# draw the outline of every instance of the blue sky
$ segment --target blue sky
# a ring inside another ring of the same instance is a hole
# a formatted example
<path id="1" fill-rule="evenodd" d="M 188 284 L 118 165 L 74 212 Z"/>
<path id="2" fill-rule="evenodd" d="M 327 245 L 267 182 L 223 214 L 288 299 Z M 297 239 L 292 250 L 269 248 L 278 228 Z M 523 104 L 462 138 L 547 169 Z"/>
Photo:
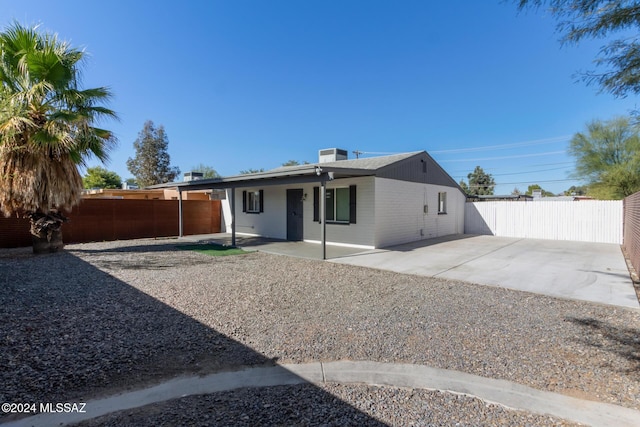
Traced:
<path id="1" fill-rule="evenodd" d="M 574 160 L 566 154 L 569 139 L 592 119 L 608 119 L 636 108 L 636 98 L 617 99 L 575 80 L 577 71 L 590 70 L 602 41 L 586 41 L 576 47 L 559 45 L 554 19 L 545 11 L 518 13 L 513 2 L 497 0 L 407 1 L 336 1 L 251 0 L 157 2 L 49 0 L 0 1 L 3 28 L 14 19 L 24 24 L 39 24 L 90 53 L 84 72 L 84 87 L 109 86 L 116 95 L 109 106 L 120 115 L 120 121 L 102 124 L 115 132 L 120 142 L 106 167 L 125 179 L 132 176 L 126 168 L 126 159 L 134 156 L 133 144 L 146 119 L 166 128 L 172 164 L 185 172 L 202 162 L 226 176 L 251 168 L 273 168 L 290 159 L 316 162 L 318 149 L 335 147 L 375 154 L 427 150 L 458 182 L 478 165 L 495 177 L 497 194 L 509 194 L 516 187 L 523 191 L 536 182 L 549 191 L 560 192 L 581 181 L 569 178 Z"/>

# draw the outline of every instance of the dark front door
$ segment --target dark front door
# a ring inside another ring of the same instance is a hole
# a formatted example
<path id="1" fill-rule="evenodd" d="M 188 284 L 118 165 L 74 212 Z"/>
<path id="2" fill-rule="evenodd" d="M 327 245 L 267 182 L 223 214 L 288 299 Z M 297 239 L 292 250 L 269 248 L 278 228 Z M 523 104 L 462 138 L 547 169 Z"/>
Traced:
<path id="1" fill-rule="evenodd" d="M 303 240 L 303 189 L 287 189 L 287 240 L 294 241 L 298 241 Z"/>

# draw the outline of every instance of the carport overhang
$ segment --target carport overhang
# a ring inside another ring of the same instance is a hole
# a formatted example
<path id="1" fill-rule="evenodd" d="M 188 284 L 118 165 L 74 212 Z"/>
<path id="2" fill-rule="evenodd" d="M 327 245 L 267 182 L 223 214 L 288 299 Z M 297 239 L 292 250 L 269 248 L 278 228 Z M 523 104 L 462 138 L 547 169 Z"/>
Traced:
<path id="1" fill-rule="evenodd" d="M 236 189 L 249 187 L 316 183 L 320 186 L 319 209 L 319 221 L 321 229 L 321 242 L 322 260 L 326 259 L 326 223 L 325 219 L 326 189 L 327 182 L 335 179 L 375 175 L 375 171 L 364 169 L 325 167 L 317 165 L 305 165 L 282 168 L 271 171 L 217 178 L 175 183 L 158 184 L 147 188 L 151 189 L 166 188 L 173 188 L 178 191 L 179 211 L 179 236 L 183 238 L 183 203 L 182 192 L 201 190 L 230 190 L 231 198 L 229 202 L 231 213 L 231 245 L 236 246 L 236 224 L 235 215 Z"/>

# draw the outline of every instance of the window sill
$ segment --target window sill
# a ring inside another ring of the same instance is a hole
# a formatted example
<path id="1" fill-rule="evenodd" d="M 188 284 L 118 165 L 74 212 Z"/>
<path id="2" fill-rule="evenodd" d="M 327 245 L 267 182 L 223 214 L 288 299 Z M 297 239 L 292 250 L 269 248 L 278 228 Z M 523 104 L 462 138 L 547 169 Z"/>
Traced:
<path id="1" fill-rule="evenodd" d="M 243 213 L 250 214 L 259 214 L 262 212 L 256 211 L 247 211 Z"/>
<path id="2" fill-rule="evenodd" d="M 447 212 L 438 212 L 438 215 L 447 215 Z"/>

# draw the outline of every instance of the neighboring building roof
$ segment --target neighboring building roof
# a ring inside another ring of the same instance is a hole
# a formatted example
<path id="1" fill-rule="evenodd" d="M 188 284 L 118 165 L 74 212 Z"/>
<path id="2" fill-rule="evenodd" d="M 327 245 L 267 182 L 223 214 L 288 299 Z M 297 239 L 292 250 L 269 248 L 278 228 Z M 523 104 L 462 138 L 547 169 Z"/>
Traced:
<path id="1" fill-rule="evenodd" d="M 150 199 L 169 200 L 177 198 L 178 194 L 175 189 L 167 188 L 160 188 L 156 189 L 99 189 L 83 190 L 82 195 L 83 198 L 103 199 Z M 192 200 L 210 200 L 210 195 L 214 190 L 205 189 L 205 190 L 195 191 L 189 194 L 188 198 Z"/>
<path id="2" fill-rule="evenodd" d="M 537 198 L 536 201 L 572 201 L 589 200 L 593 200 L 593 198 L 586 196 L 543 196 L 545 197 Z"/>
<path id="3" fill-rule="evenodd" d="M 518 195 L 468 195 L 467 199 L 471 201 L 530 201 L 534 200 L 534 196 L 523 194 Z"/>

